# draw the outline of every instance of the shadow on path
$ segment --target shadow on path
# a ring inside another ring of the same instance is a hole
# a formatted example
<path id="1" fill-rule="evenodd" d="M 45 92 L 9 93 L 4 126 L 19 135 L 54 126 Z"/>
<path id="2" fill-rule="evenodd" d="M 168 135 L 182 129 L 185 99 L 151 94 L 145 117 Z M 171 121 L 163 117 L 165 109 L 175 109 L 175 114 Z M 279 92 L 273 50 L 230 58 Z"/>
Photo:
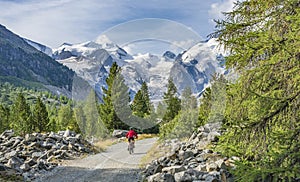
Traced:
<path id="1" fill-rule="evenodd" d="M 47 175 L 43 176 L 40 178 L 35 180 L 35 182 L 130 182 L 135 182 L 139 181 L 140 178 L 139 173 L 139 169 L 92 169 L 76 167 L 69 167 L 61 166 L 63 167 L 58 167 L 56 168 Z"/>

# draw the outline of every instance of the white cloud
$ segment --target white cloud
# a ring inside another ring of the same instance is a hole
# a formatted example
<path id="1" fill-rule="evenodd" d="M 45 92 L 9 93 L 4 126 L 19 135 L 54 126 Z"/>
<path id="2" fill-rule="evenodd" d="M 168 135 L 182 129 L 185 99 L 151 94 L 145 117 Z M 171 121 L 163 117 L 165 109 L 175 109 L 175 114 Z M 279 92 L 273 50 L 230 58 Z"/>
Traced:
<path id="1" fill-rule="evenodd" d="M 110 27 L 102 27 L 106 23 L 118 19 L 122 19 L 123 14 L 128 14 L 128 11 L 119 11 L 121 7 L 120 3 L 114 3 L 112 0 L 111 3 L 102 3 L 96 0 L 65 0 L 45 1 L 29 0 L 31 1 L 12 2 L 0 1 L 0 23 L 6 26 L 14 32 L 22 36 L 45 44 L 56 48 L 60 44 L 66 41 L 72 43 L 76 43 L 94 39 L 103 31 Z"/>
<path id="2" fill-rule="evenodd" d="M 224 14 L 223 16 L 222 12 L 228 12 L 232 10 L 233 10 L 234 4 L 235 1 L 236 3 L 236 0 L 225 0 L 219 3 L 215 3 L 211 4 L 211 7 L 209 11 L 208 11 L 211 23 L 212 22 L 214 22 L 211 20 L 216 19 L 220 19 L 224 18 Z"/>
<path id="3" fill-rule="evenodd" d="M 165 25 L 164 29 L 154 30 L 150 27 L 149 30 L 153 32 L 155 36 L 172 34 L 183 35 L 183 32 L 178 32 L 180 26 L 186 25 L 191 32 L 193 29 L 203 37 L 212 32 L 212 25 L 207 23 L 209 17 L 207 9 L 211 9 L 209 14 L 213 16 L 219 13 L 217 11 L 226 9 L 228 0 L 221 0 L 201 1 L 189 0 L 183 1 L 179 0 L 169 1 L 164 1 L 150 0 L 146 1 L 134 0 L 112 0 L 108 1 L 104 0 L 46 0 L 42 1 L 38 0 L 22 0 L 6 1 L 0 0 L 0 23 L 19 35 L 55 48 L 64 42 L 74 43 L 78 43 L 96 39 L 96 37 L 108 29 L 118 24 L 132 20 L 144 18 L 157 18 L 168 19 L 179 23 L 177 28 L 173 26 Z M 137 26 L 137 31 L 133 33 L 138 36 L 143 33 Z M 126 34 L 121 36 L 130 36 Z"/>

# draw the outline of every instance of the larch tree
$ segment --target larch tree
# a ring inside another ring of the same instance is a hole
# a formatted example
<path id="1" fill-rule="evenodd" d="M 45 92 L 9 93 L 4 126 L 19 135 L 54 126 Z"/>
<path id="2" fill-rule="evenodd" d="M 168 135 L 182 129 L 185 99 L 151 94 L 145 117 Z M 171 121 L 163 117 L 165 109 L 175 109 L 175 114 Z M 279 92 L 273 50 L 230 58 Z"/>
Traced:
<path id="1" fill-rule="evenodd" d="M 216 21 L 217 25 L 217 30 L 214 35 L 230 54 L 226 59 L 226 66 L 235 70 L 239 75 L 238 80 L 229 87 L 227 96 L 226 119 L 225 125 L 227 129 L 220 142 L 219 149 L 226 155 L 240 156 L 242 160 L 238 164 L 234 173 L 238 181 L 293 181 L 300 178 L 300 114 L 299 110 L 300 106 L 300 6 L 300 0 L 247 0 L 241 2 L 237 2 L 233 10 L 225 14 L 225 19 Z"/>
<path id="2" fill-rule="evenodd" d="M 177 89 L 172 79 L 171 78 L 168 80 L 167 91 L 166 93 L 165 91 L 163 98 L 167 108 L 166 111 L 165 116 L 164 114 L 163 120 L 164 122 L 168 122 L 172 120 L 178 113 L 181 109 L 181 102 L 177 95 Z"/>

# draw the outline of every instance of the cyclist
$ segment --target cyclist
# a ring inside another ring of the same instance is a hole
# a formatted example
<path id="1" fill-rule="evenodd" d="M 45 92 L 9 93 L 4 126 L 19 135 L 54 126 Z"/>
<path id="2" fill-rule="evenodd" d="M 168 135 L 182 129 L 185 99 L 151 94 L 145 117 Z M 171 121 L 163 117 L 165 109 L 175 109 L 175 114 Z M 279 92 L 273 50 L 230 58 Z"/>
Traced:
<path id="1" fill-rule="evenodd" d="M 126 136 L 127 139 L 128 137 L 128 141 L 129 145 L 132 139 L 133 143 L 135 138 L 137 139 L 138 138 L 137 134 L 133 129 L 131 126 L 130 129 L 127 133 Z"/>

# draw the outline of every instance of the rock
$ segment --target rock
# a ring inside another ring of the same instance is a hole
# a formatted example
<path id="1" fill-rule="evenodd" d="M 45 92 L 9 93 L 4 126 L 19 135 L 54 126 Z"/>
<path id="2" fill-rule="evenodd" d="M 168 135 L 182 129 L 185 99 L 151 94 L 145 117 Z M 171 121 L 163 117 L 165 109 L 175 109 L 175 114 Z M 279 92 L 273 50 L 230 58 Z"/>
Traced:
<path id="1" fill-rule="evenodd" d="M 192 169 L 188 169 L 188 170 L 176 173 L 175 172 L 174 178 L 176 182 L 184 182 L 196 180 L 200 174 L 200 172 Z"/>
<path id="2" fill-rule="evenodd" d="M 82 138 L 81 134 L 78 134 L 74 137 L 78 140 L 81 140 Z"/>
<path id="3" fill-rule="evenodd" d="M 12 130 L 5 130 L 0 136 L 0 138 L 4 138 L 8 139 L 12 137 L 14 135 L 14 131 Z"/>
<path id="4" fill-rule="evenodd" d="M 27 142 L 31 142 L 36 141 L 37 137 L 31 134 L 26 134 L 25 137 L 25 141 Z"/>
<path id="5" fill-rule="evenodd" d="M 69 137 L 70 135 L 70 130 L 68 129 L 64 132 L 63 137 Z"/>
<path id="6" fill-rule="evenodd" d="M 209 175 L 205 178 L 205 182 L 219 182 L 219 181 L 215 176 Z"/>
<path id="7" fill-rule="evenodd" d="M 202 164 L 198 165 L 195 169 L 196 170 L 204 172 L 207 172 L 206 164 Z"/>
<path id="8" fill-rule="evenodd" d="M 29 171 L 30 170 L 30 166 L 26 163 L 24 163 L 20 166 L 20 170 L 21 169 L 24 171 Z"/>
<path id="9" fill-rule="evenodd" d="M 48 137 L 55 140 L 56 141 L 60 142 L 62 139 L 62 137 L 58 135 L 53 132 L 51 132 Z M 54 142 L 53 141 L 53 143 L 54 143 Z"/>
<path id="10" fill-rule="evenodd" d="M 10 158 L 6 164 L 7 168 L 8 167 L 17 169 L 15 168 L 19 168 L 19 167 L 22 163 L 21 159 L 20 159 L 16 157 L 11 157 L 13 158 Z"/>
<path id="11" fill-rule="evenodd" d="M 163 172 L 169 173 L 174 175 L 176 173 L 186 170 L 186 168 L 182 166 L 172 166 L 170 167 L 166 167 L 162 169 L 162 173 Z"/>
<path id="12" fill-rule="evenodd" d="M 155 166 L 155 167 L 153 171 L 153 175 L 154 174 L 162 172 L 163 166 L 162 165 L 159 165 Z"/>
<path id="13" fill-rule="evenodd" d="M 217 142 L 219 138 L 219 137 L 221 134 L 216 131 L 213 131 L 209 133 L 207 137 L 209 141 L 213 142 Z"/>
<path id="14" fill-rule="evenodd" d="M 13 144 L 12 147 L 13 148 L 14 148 L 22 141 L 20 139 L 16 139 Z"/>
<path id="15" fill-rule="evenodd" d="M 188 141 L 191 141 L 195 139 L 196 137 L 197 139 L 197 134 L 198 133 L 194 132 L 193 133 L 189 139 Z"/>
<path id="16" fill-rule="evenodd" d="M 181 150 L 178 155 L 178 156 L 180 160 L 184 160 L 188 158 L 193 156 L 194 154 L 191 150 L 183 151 Z"/>
<path id="17" fill-rule="evenodd" d="M 74 145 L 74 144 L 78 142 L 78 139 L 75 137 L 67 137 L 66 140 L 70 143 Z"/>
<path id="18" fill-rule="evenodd" d="M 0 164 L 0 171 L 4 171 L 7 170 L 7 167 L 1 163 Z"/>
<path id="19" fill-rule="evenodd" d="M 39 158 L 45 154 L 46 153 L 40 152 L 33 152 L 32 154 L 32 158 Z"/>
<path id="20" fill-rule="evenodd" d="M 147 178 L 147 181 L 150 182 L 175 182 L 173 175 L 166 173 L 159 173 L 152 175 Z"/>
<path id="21" fill-rule="evenodd" d="M 114 130 L 112 134 L 112 136 L 118 138 L 125 137 L 128 131 L 126 130 Z"/>
<path id="22" fill-rule="evenodd" d="M 177 156 L 177 154 L 175 153 L 172 153 L 168 154 L 167 158 L 171 160 L 175 160 Z"/>
<path id="23" fill-rule="evenodd" d="M 220 159 L 214 162 L 218 165 L 218 168 L 223 169 L 225 169 L 226 171 L 227 167 L 225 164 L 224 159 Z"/>
<path id="24" fill-rule="evenodd" d="M 16 151 L 12 151 L 10 152 L 5 154 L 4 157 L 7 159 L 9 159 L 17 155 L 17 152 Z"/>
<path id="25" fill-rule="evenodd" d="M 32 166 L 35 165 L 37 163 L 34 159 L 30 159 L 27 161 L 24 162 L 30 166 Z"/>
<path id="26" fill-rule="evenodd" d="M 215 163 L 207 163 L 206 166 L 206 170 L 207 172 L 216 171 L 218 169 L 218 165 Z"/>

